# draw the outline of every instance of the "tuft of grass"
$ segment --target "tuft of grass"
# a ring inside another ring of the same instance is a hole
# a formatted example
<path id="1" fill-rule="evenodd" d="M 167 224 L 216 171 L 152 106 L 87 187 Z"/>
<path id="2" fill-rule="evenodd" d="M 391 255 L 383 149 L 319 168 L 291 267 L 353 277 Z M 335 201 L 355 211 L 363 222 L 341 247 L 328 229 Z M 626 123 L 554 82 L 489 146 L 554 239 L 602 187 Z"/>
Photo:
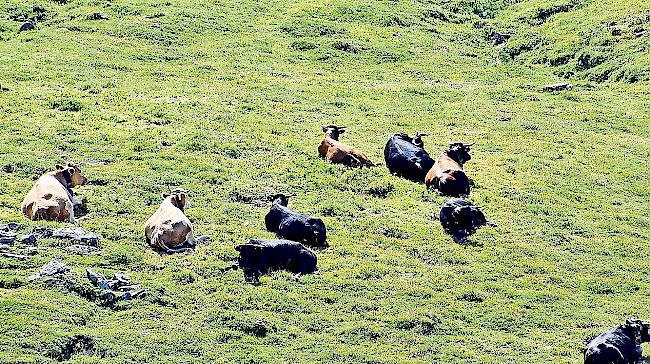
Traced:
<path id="1" fill-rule="evenodd" d="M 69 111 L 76 112 L 81 111 L 82 107 L 83 107 L 81 102 L 77 100 L 69 98 L 62 98 L 55 100 L 50 101 L 50 108 L 55 109 L 61 111 Z"/>

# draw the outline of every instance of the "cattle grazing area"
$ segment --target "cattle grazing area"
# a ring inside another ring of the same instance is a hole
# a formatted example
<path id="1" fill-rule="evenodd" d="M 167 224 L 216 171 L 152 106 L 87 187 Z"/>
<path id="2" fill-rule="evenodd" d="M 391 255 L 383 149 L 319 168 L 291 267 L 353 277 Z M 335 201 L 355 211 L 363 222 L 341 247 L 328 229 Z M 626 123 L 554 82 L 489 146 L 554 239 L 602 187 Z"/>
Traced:
<path id="1" fill-rule="evenodd" d="M 620 356 L 649 364 L 650 263 L 650 6 L 646 0 L 501 0 L 363 1 L 341 0 L 286 1 L 220 0 L 3 0 L 0 9 L 0 363 L 478 363 L 596 363 Z"/>

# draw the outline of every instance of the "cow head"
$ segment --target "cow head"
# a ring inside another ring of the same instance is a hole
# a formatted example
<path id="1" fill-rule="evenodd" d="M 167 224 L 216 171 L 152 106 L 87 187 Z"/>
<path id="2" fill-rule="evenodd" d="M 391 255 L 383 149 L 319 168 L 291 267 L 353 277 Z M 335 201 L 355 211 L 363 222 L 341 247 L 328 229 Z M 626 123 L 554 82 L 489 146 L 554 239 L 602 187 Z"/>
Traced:
<path id="1" fill-rule="evenodd" d="M 462 165 L 471 159 L 470 151 L 470 147 L 476 143 L 464 144 L 459 142 L 453 143 L 450 140 L 447 152 L 448 156 L 457 162 Z"/>
<path id="2" fill-rule="evenodd" d="M 281 194 L 276 194 L 272 196 L 269 198 L 270 200 L 274 204 L 278 204 L 286 207 L 288 204 L 288 196 L 280 193 Z"/>
<path id="3" fill-rule="evenodd" d="M 650 322 L 641 321 L 641 342 L 650 342 Z"/>
<path id="4" fill-rule="evenodd" d="M 643 342 L 644 334 L 643 336 L 644 330 L 644 324 L 649 325 L 638 319 L 632 318 L 633 319 L 628 319 L 624 325 L 622 325 L 623 331 L 629 335 L 630 337 L 634 339 L 637 344 L 641 344 Z M 647 336 L 647 326 L 645 326 L 645 332 Z"/>
<path id="5" fill-rule="evenodd" d="M 416 132 L 415 136 L 413 137 L 412 142 L 414 145 L 419 147 L 423 149 L 424 145 L 422 138 L 424 136 L 428 136 L 428 134 Z"/>
<path id="6" fill-rule="evenodd" d="M 189 198 L 188 195 L 189 191 L 182 189 L 179 188 L 172 190 L 168 193 L 163 193 L 162 196 L 165 199 L 169 199 L 172 204 L 182 211 L 186 210 L 186 209 L 190 208 Z"/>
<path id="7" fill-rule="evenodd" d="M 470 227 L 473 229 L 477 229 L 487 224 L 487 221 L 484 214 L 478 207 L 469 205 L 465 205 L 454 208 L 452 215 L 456 221 L 463 225 Z"/>
<path id="8" fill-rule="evenodd" d="M 60 165 L 62 164 L 57 164 L 55 167 L 58 173 L 61 173 L 67 184 L 66 187 L 71 188 L 80 185 L 85 185 L 87 182 L 87 177 L 83 175 L 81 168 L 77 165 L 69 161 L 66 166 Z"/>
<path id="9" fill-rule="evenodd" d="M 326 135 L 335 140 L 338 140 L 340 134 L 344 133 L 346 127 L 344 126 L 337 126 L 333 124 L 329 124 L 331 125 L 323 125 L 322 128 L 323 131 Z"/>
<path id="10" fill-rule="evenodd" d="M 264 248 L 260 245 L 247 242 L 247 243 L 235 246 L 235 250 L 239 252 L 238 263 L 239 267 L 244 271 L 244 277 L 246 282 L 255 284 L 259 283 L 259 278 L 266 269 L 266 260 L 263 253 Z"/>

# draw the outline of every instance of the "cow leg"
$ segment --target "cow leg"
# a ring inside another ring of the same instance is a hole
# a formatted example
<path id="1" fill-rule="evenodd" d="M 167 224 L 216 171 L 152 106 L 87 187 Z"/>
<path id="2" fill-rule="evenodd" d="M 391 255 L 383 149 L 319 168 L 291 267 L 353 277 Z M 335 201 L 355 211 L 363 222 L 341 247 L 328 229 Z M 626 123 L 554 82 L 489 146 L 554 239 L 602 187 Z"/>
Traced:
<path id="1" fill-rule="evenodd" d="M 338 149 L 334 148 L 330 148 L 326 157 L 330 162 L 338 164 L 343 164 L 350 167 L 354 166 L 355 163 L 360 164 L 359 160 L 353 156 Z"/>
<path id="2" fill-rule="evenodd" d="M 192 251 L 192 248 L 185 247 L 177 248 L 172 248 L 168 247 L 165 243 L 161 241 L 160 243 L 161 247 L 165 250 L 166 253 L 185 253 L 189 251 Z"/>
<path id="3" fill-rule="evenodd" d="M 362 167 L 363 165 L 363 163 L 355 156 L 351 154 L 348 154 L 347 156 L 349 161 L 347 164 L 348 166 L 353 167 Z"/>
<path id="4" fill-rule="evenodd" d="M 68 215 L 68 221 L 71 223 L 75 223 L 74 210 L 73 204 L 72 201 L 68 201 L 65 201 L 65 210 L 67 211 Z"/>
<path id="5" fill-rule="evenodd" d="M 440 178 L 437 176 L 436 175 L 433 179 L 433 184 L 434 189 L 439 190 L 440 190 Z"/>
<path id="6" fill-rule="evenodd" d="M 190 231 L 186 236 L 186 240 L 184 244 L 182 245 L 187 246 L 191 246 L 193 247 L 197 245 L 197 242 L 194 236 L 193 231 Z"/>
<path id="7" fill-rule="evenodd" d="M 193 250 L 190 248 L 180 248 L 176 249 L 169 249 L 168 248 L 167 253 L 185 253 L 190 252 Z"/>
<path id="8" fill-rule="evenodd" d="M 226 272 L 230 270 L 237 270 L 239 269 L 239 265 L 236 263 L 235 263 L 230 266 L 225 266 L 227 267 L 220 268 L 220 271 L 225 273 Z"/>
<path id="9" fill-rule="evenodd" d="M 73 196 L 70 196 L 71 201 L 73 205 L 74 206 L 78 206 L 82 204 L 82 201 L 77 199 Z"/>

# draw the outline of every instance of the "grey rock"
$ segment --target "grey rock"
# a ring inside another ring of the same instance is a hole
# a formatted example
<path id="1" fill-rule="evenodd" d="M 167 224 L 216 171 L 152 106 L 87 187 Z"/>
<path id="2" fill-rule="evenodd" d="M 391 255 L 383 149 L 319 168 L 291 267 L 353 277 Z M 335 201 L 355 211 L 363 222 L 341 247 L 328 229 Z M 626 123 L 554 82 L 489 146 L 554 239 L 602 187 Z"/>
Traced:
<path id="1" fill-rule="evenodd" d="M 133 292 L 128 292 L 122 296 L 123 301 L 124 300 L 128 300 L 144 297 L 148 294 L 148 290 L 144 289 Z"/>
<path id="2" fill-rule="evenodd" d="M 95 13 L 90 14 L 86 17 L 87 19 L 88 20 L 108 20 L 109 18 L 107 15 L 101 12 L 97 12 Z"/>
<path id="3" fill-rule="evenodd" d="M 13 253 L 6 251 L 0 250 L 0 256 L 17 259 L 20 260 L 25 260 L 29 259 L 29 256 L 18 254 Z"/>
<path id="4" fill-rule="evenodd" d="M 92 246 L 77 244 L 73 244 L 75 245 L 68 246 L 67 249 L 73 253 L 75 253 L 81 255 L 90 255 L 99 254 L 100 251 L 101 250 L 97 248 Z"/>
<path id="5" fill-rule="evenodd" d="M 33 233 L 31 233 L 21 236 L 19 239 L 20 242 L 24 244 L 34 244 L 37 242 L 37 238 L 35 234 Z"/>
<path id="6" fill-rule="evenodd" d="M 53 231 L 51 237 L 58 239 L 67 239 L 73 242 L 85 245 L 93 246 L 95 247 L 99 245 L 100 239 L 96 234 L 87 232 L 83 229 L 78 227 L 65 227 Z"/>
<path id="7" fill-rule="evenodd" d="M 553 92 L 567 90 L 571 90 L 573 86 L 570 83 L 566 82 L 559 82 L 561 83 L 552 84 L 544 86 L 544 91 L 547 92 Z"/>
<path id="8" fill-rule="evenodd" d="M 0 225 L 0 244 L 11 245 L 15 242 L 17 234 L 13 231 L 18 228 L 18 224 L 14 223 L 10 223 L 5 225 Z"/>
<path id="9" fill-rule="evenodd" d="M 55 259 L 49 262 L 49 263 L 42 267 L 40 271 L 27 278 L 29 282 L 40 279 L 40 278 L 52 276 L 67 273 L 71 268 L 64 262 L 59 261 Z"/>
<path id="10" fill-rule="evenodd" d="M 129 277 L 124 273 L 119 272 L 114 274 L 111 279 L 107 279 L 105 276 L 90 269 L 86 269 L 87 276 L 93 285 L 97 287 L 105 290 L 118 291 L 125 291 L 137 288 L 139 288 L 139 285 L 133 285 L 131 282 Z"/>

